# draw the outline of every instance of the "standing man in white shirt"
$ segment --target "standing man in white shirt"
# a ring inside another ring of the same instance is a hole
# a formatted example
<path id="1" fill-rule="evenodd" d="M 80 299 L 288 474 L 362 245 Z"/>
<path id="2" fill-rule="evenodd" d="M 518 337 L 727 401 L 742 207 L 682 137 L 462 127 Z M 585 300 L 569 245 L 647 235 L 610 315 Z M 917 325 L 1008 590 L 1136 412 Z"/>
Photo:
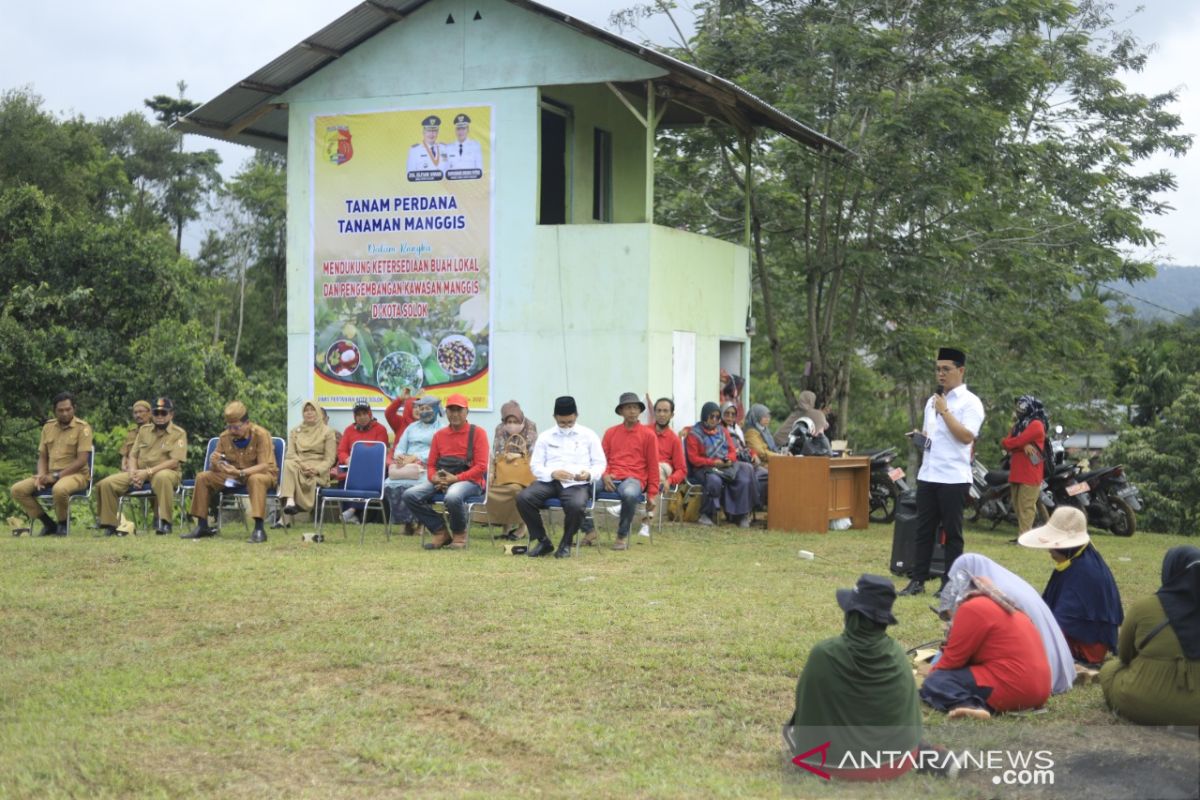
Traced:
<path id="1" fill-rule="evenodd" d="M 964 382 L 966 356 L 961 350 L 945 347 L 939 349 L 936 362 L 937 391 L 925 404 L 923 430 L 908 434 L 923 436 L 925 450 L 917 481 L 917 523 L 913 571 L 910 582 L 899 594 L 909 596 L 924 593 L 924 583 L 929 579 L 936 532 L 940 526 L 946 533 L 945 556 L 945 572 L 949 573 L 951 567 L 964 548 L 962 529 L 963 506 L 971 484 L 973 446 L 984 420 L 984 409 L 978 397 L 969 391 Z"/>
<path id="2" fill-rule="evenodd" d="M 518 495 L 516 503 L 518 511 L 530 534 L 531 544 L 527 554 L 532 557 L 546 556 L 555 548 L 546 534 L 540 512 L 549 498 L 559 498 L 565 515 L 563 537 L 554 556 L 558 558 L 570 557 L 573 538 L 583 521 L 591 483 L 605 472 L 607 464 L 599 437 L 592 430 L 577 424 L 578 413 L 575 399 L 569 395 L 556 398 L 553 415 L 557 426 L 538 435 L 531 457 L 531 469 L 537 480 Z"/>

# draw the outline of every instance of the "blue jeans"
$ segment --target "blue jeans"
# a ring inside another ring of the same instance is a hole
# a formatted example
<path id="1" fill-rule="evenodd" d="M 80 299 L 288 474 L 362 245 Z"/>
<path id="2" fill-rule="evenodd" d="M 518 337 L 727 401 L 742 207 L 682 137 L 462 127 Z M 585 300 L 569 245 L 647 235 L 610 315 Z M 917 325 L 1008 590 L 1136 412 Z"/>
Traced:
<path id="1" fill-rule="evenodd" d="M 643 492 L 641 483 L 638 479 L 630 477 L 619 481 L 616 486 L 616 491 L 620 496 L 621 510 L 618 523 L 617 534 L 618 538 L 624 539 L 629 535 L 632 521 Z"/>
<path id="2" fill-rule="evenodd" d="M 449 518 L 451 532 L 463 532 L 467 530 L 468 522 L 465 504 L 484 501 L 484 493 L 482 487 L 471 481 L 458 481 L 447 488 L 444 502 Z M 433 510 L 431 498 L 439 491 L 429 480 L 423 480 L 404 492 L 403 501 L 414 517 L 432 533 L 437 533 L 445 527 L 442 515 Z"/>

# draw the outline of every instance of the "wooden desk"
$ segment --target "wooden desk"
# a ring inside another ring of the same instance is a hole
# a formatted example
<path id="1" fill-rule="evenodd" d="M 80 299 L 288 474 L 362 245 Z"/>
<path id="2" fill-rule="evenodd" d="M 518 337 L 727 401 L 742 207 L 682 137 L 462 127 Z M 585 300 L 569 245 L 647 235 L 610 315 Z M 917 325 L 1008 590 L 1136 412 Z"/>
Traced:
<path id="1" fill-rule="evenodd" d="M 851 517 L 853 528 L 866 528 L 868 524 L 870 480 L 870 459 L 866 457 L 775 456 L 769 461 L 768 524 L 769 529 L 802 532 L 827 532 L 829 520 L 846 517 Z"/>

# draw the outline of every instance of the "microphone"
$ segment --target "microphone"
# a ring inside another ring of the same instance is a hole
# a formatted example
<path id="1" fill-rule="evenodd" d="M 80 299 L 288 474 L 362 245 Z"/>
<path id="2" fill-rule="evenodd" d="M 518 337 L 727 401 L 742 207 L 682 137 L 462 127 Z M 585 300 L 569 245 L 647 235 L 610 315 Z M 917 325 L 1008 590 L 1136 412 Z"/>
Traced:
<path id="1" fill-rule="evenodd" d="M 940 385 L 938 385 L 935 390 L 935 393 L 940 396 L 945 394 L 944 393 L 944 387 Z"/>

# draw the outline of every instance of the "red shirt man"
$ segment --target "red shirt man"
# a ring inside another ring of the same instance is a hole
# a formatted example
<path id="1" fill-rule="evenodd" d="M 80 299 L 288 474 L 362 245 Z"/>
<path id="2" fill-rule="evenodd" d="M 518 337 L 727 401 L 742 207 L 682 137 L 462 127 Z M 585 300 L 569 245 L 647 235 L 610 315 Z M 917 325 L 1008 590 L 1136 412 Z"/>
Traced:
<path id="1" fill-rule="evenodd" d="M 639 422 L 639 417 L 646 407 L 634 393 L 628 392 L 621 395 L 615 412 L 623 418 L 622 423 L 608 429 L 602 438 L 601 444 L 607 464 L 602 480 L 604 491 L 619 493 L 621 502 L 615 550 L 627 550 L 627 539 L 635 512 L 643 492 L 647 499 L 646 506 L 648 515 L 653 512 L 660 482 L 657 439 L 653 432 Z"/>
<path id="2" fill-rule="evenodd" d="M 674 413 L 674 401 L 664 396 L 655 402 L 653 408 L 654 421 L 646 426 L 655 433 L 658 452 L 661 485 L 677 486 L 685 480 L 687 472 L 687 465 L 681 440 L 670 426 Z"/>
<path id="3" fill-rule="evenodd" d="M 338 469 L 348 464 L 353 444 L 358 441 L 378 441 L 388 445 L 389 441 L 387 429 L 373 417 L 370 403 L 365 399 L 359 399 L 353 407 L 354 423 L 347 427 L 342 435 L 337 454 L 337 461 L 331 473 L 335 478 L 345 478 L 345 469 Z"/>

